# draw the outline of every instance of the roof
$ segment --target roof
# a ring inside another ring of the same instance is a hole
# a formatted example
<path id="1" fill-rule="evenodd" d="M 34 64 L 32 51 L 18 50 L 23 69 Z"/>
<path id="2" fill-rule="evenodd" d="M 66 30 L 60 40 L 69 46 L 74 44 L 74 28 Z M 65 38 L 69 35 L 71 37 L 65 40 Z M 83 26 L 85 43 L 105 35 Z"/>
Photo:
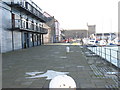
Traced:
<path id="1" fill-rule="evenodd" d="M 87 29 L 65 29 L 65 31 L 87 31 Z"/>
<path id="2" fill-rule="evenodd" d="M 115 35 L 115 33 L 95 33 L 97 34 L 93 34 L 99 36 L 106 35 L 107 36 L 111 35 Z"/>

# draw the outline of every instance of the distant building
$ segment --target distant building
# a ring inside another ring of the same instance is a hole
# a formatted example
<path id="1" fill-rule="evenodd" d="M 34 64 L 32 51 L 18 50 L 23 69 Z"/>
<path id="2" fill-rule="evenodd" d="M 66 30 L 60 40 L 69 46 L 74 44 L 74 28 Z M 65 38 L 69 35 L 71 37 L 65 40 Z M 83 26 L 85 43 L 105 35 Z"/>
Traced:
<path id="1" fill-rule="evenodd" d="M 58 42 L 61 40 L 61 34 L 60 25 L 59 21 L 54 18 L 54 16 L 52 16 L 46 12 L 44 12 L 44 15 L 47 17 L 52 17 L 48 19 L 52 19 L 48 21 L 50 22 L 45 23 L 50 27 L 51 30 L 49 30 L 51 34 L 50 37 L 47 37 L 51 39 L 50 40 L 51 43 Z"/>
<path id="2" fill-rule="evenodd" d="M 66 39 L 71 38 L 71 39 L 80 38 L 86 38 L 87 36 L 87 30 L 81 29 L 67 29 L 69 30 L 64 30 L 64 34 Z"/>
<path id="3" fill-rule="evenodd" d="M 48 33 L 45 35 L 44 36 L 45 40 L 44 38 L 44 43 L 52 43 L 53 42 L 54 30 L 52 29 L 55 29 L 51 27 L 53 27 L 54 19 L 55 18 L 46 12 L 44 12 L 44 14 L 48 19 L 49 17 L 49 21 L 44 24 L 44 28 L 45 26 L 48 30 Z"/>
<path id="4" fill-rule="evenodd" d="M 71 39 L 78 38 L 89 38 L 91 35 L 96 33 L 96 25 L 88 25 L 87 23 L 88 29 L 89 30 L 83 29 L 74 29 L 64 30 L 64 34 L 66 38 L 73 38 Z"/>
<path id="5" fill-rule="evenodd" d="M 49 43 L 51 43 L 51 28 L 45 24 L 43 24 L 44 27 L 48 29 L 48 33 L 46 34 L 44 34 L 43 39 L 44 37 L 44 42 L 43 40 L 44 44 Z"/>
<path id="6" fill-rule="evenodd" d="M 89 36 L 96 33 L 96 25 L 87 25 L 88 27 L 88 37 L 91 37 Z"/>
<path id="7" fill-rule="evenodd" d="M 93 38 L 97 40 L 112 40 L 116 38 L 118 36 L 114 33 L 98 33 L 90 35 L 90 38 L 93 39 Z"/>
<path id="8" fill-rule="evenodd" d="M 58 42 L 61 41 L 61 35 L 60 24 L 57 19 L 56 21 L 55 19 L 55 26 L 54 30 L 55 28 L 55 33 L 54 42 Z"/>

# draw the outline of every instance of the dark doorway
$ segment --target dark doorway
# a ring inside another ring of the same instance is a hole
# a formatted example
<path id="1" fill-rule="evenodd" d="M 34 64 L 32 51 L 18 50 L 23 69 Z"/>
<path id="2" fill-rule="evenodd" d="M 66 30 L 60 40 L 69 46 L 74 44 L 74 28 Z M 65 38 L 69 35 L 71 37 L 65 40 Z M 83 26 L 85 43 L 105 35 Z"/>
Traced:
<path id="1" fill-rule="evenodd" d="M 28 48 L 29 46 L 29 34 L 28 33 L 24 33 L 24 48 Z"/>

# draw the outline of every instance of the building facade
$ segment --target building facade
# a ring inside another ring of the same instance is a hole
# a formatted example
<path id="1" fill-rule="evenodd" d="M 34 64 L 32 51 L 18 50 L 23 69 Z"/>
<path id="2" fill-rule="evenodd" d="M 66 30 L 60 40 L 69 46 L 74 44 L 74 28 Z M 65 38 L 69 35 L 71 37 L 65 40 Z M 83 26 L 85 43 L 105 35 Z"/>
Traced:
<path id="1" fill-rule="evenodd" d="M 120 0 L 118 3 L 118 28 L 117 37 L 118 45 L 120 45 Z M 119 57 L 120 59 L 120 54 Z M 120 75 L 119 74 L 119 76 L 120 76 Z M 119 78 L 120 80 L 120 77 Z"/>
<path id="2" fill-rule="evenodd" d="M 88 35 L 86 36 L 91 37 L 89 36 L 96 33 L 96 25 L 87 25 L 88 27 L 88 34 L 87 32 Z"/>
<path id="3" fill-rule="evenodd" d="M 50 28 L 49 29 L 49 33 L 50 33 L 49 37 L 46 38 L 49 38 L 50 42 L 50 43 L 54 43 L 62 41 L 61 40 L 61 34 L 60 25 L 59 21 L 54 18 L 54 16 L 52 16 L 46 12 L 44 12 L 44 15 L 47 17 L 49 17 L 49 21 L 46 23 Z"/>
<path id="4" fill-rule="evenodd" d="M 54 17 L 49 14 L 46 12 L 44 12 L 44 14 L 48 19 L 49 17 L 49 21 L 45 24 L 47 25 L 44 24 L 44 26 L 48 28 L 48 34 L 44 35 L 44 37 L 48 40 L 45 40 L 45 43 L 53 43 L 53 37 L 55 33 L 54 32 Z"/>
<path id="5" fill-rule="evenodd" d="M 64 33 L 66 39 L 72 38 L 70 39 L 81 38 L 86 38 L 87 36 L 87 30 L 79 29 L 67 29 L 69 30 L 65 30 Z"/>
<path id="6" fill-rule="evenodd" d="M 43 11 L 33 2 L 30 0 L 2 0 L 4 1 L 0 1 L 0 12 L 2 12 L 0 16 L 0 33 L 1 39 L 0 37 L 1 43 L 0 42 L 1 52 L 5 52 L 14 50 L 27 48 L 40 45 L 44 43 L 44 35 L 48 33 L 48 31 L 47 29 L 43 27 L 43 23 L 44 25 L 48 20 L 48 18 L 43 15 Z"/>
<path id="7" fill-rule="evenodd" d="M 54 27 L 55 33 L 54 38 L 54 42 L 60 42 L 61 40 L 61 36 L 60 23 L 58 22 L 59 21 L 55 19 L 54 24 L 55 24 Z"/>

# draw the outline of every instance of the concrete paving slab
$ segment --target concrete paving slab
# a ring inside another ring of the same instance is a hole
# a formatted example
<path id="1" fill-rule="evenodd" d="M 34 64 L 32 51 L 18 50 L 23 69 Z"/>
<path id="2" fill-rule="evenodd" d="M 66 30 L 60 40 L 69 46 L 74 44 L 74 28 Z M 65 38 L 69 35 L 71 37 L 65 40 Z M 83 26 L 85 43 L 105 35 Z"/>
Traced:
<path id="1" fill-rule="evenodd" d="M 47 77 L 43 77 L 34 79 L 27 78 L 26 80 L 26 72 L 42 72 L 44 73 L 48 71 L 46 70 L 51 70 L 61 72 L 69 72 L 67 75 L 71 76 L 75 81 L 77 85 L 77 88 L 105 88 L 105 85 L 111 84 L 115 84 L 114 80 L 110 79 L 100 78 L 97 78 L 94 72 L 98 69 L 98 73 L 102 73 L 99 69 L 99 64 L 95 62 L 90 64 L 88 60 L 93 58 L 89 58 L 84 55 L 84 50 L 88 51 L 87 50 L 78 46 L 71 45 L 71 46 L 67 44 L 65 45 L 57 45 L 49 44 L 51 45 L 40 46 L 27 49 L 24 49 L 16 51 L 5 53 L 3 55 L 3 60 L 2 58 L 3 64 L 3 78 L 2 76 L 3 82 L 2 81 L 3 88 L 48 88 L 50 80 L 46 80 Z M 70 48 L 70 52 L 68 53 L 66 53 L 66 47 L 69 46 Z M 95 65 L 97 69 L 91 69 L 90 65 Z M 109 81 L 112 83 L 108 83 Z M 97 64 L 98 66 L 96 66 Z M 107 79 L 107 82 L 106 81 Z"/>

